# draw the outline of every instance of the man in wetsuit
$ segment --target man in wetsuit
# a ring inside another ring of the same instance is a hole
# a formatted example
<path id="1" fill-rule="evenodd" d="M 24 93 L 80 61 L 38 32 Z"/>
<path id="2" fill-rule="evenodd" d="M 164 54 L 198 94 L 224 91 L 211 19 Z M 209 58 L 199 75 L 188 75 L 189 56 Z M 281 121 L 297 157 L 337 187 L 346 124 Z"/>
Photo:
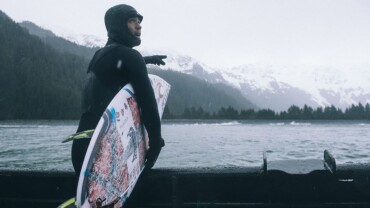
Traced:
<path id="1" fill-rule="evenodd" d="M 91 129 L 95 129 L 102 114 L 110 102 L 123 86 L 129 83 L 132 84 L 141 113 L 141 118 L 147 130 L 149 138 L 149 149 L 147 154 L 146 167 L 150 168 L 154 165 L 155 161 L 158 156 L 161 149 L 164 145 L 164 141 L 161 136 L 161 125 L 157 105 L 152 87 L 147 72 L 146 64 L 151 64 L 164 65 L 163 59 L 167 56 L 158 56 L 142 57 L 140 53 L 132 48 L 141 44 L 141 22 L 143 18 L 133 7 L 121 4 L 108 9 L 105 15 L 105 24 L 108 34 L 108 41 L 104 48 L 97 51 L 91 61 L 87 73 L 87 78 L 84 89 L 82 99 L 82 107 L 83 113 L 81 117 L 77 132 Z M 79 176 L 82 165 L 90 140 L 74 140 L 72 147 L 72 160 L 75 171 Z"/>

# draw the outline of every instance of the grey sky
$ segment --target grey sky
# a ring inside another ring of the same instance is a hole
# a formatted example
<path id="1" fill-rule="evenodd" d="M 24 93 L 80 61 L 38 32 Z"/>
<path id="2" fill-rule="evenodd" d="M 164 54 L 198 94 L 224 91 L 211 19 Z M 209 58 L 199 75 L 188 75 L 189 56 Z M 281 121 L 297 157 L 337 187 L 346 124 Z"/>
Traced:
<path id="1" fill-rule="evenodd" d="M 104 13 L 109 7 L 117 4 L 124 3 L 132 5 L 144 16 L 142 42 L 142 48 L 159 50 L 168 49 L 192 56 L 212 66 L 234 66 L 251 63 L 286 64 L 370 64 L 370 1 L 364 0 L 222 0 L 147 0 L 125 1 L 91 0 L 1 0 L 0 8 L 17 22 L 25 20 L 29 20 L 46 28 L 57 31 L 68 30 L 77 33 L 92 34 L 106 40 L 106 34 L 103 19 Z"/>

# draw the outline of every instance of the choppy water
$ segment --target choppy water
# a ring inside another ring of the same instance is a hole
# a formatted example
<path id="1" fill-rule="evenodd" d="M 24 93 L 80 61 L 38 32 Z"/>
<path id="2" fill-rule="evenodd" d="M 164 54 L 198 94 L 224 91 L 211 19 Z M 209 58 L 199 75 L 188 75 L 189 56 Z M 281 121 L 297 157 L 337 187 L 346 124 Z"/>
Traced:
<path id="1" fill-rule="evenodd" d="M 262 153 L 266 150 L 269 160 L 292 159 L 323 159 L 323 152 L 326 148 L 334 155 L 338 164 L 370 162 L 370 121 L 283 121 L 200 121 L 164 121 L 162 125 L 162 134 L 166 141 L 166 145 L 157 162 L 156 167 L 191 167 L 258 166 L 262 164 Z M 62 144 L 61 142 L 66 136 L 75 132 L 78 122 L 74 121 L 0 121 L 0 168 L 42 169 L 47 170 L 55 169 L 60 170 L 72 170 L 70 155 L 71 143 Z"/>

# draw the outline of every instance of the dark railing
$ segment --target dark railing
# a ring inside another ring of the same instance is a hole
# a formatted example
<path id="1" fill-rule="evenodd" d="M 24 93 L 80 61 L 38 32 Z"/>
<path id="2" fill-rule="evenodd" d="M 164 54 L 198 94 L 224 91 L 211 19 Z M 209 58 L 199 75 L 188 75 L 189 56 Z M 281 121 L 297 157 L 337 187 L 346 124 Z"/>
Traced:
<path id="1" fill-rule="evenodd" d="M 133 193 L 130 203 L 136 207 L 169 207 L 173 208 L 182 207 L 352 207 L 370 207 L 370 164 L 336 165 L 336 171 L 332 173 L 326 169 L 314 169 L 306 172 L 300 171 L 289 173 L 283 170 L 289 165 L 291 170 L 303 163 L 309 164 L 309 161 L 295 161 L 271 162 L 271 165 L 267 160 L 267 167 L 200 168 L 176 169 L 153 169 L 139 181 Z M 44 171 L 5 170 L 0 170 L 0 206 L 9 208 L 14 207 L 35 207 L 39 208 L 56 206 L 75 195 L 76 185 L 76 178 L 73 172 Z M 279 169 L 279 164 L 284 166 Z"/>

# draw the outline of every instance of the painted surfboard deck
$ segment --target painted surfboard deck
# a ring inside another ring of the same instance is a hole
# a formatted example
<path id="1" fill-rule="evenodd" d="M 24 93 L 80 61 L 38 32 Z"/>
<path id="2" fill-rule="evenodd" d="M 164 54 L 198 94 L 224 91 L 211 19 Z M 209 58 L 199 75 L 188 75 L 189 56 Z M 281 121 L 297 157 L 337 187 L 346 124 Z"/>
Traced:
<path id="1" fill-rule="evenodd" d="M 95 130 L 89 145 L 84 161 L 79 179 L 76 200 L 77 207 L 100 207 L 110 205 L 113 207 L 122 207 L 125 202 L 130 195 L 145 165 L 145 155 L 148 148 L 148 137 L 145 129 L 140 120 L 140 113 L 134 97 L 134 90 L 129 83 L 117 94 L 108 106 L 100 120 Z M 170 85 L 165 81 L 159 77 L 154 75 L 149 75 L 152 86 L 154 90 L 160 116 L 163 114 L 164 109 L 170 89 Z"/>

